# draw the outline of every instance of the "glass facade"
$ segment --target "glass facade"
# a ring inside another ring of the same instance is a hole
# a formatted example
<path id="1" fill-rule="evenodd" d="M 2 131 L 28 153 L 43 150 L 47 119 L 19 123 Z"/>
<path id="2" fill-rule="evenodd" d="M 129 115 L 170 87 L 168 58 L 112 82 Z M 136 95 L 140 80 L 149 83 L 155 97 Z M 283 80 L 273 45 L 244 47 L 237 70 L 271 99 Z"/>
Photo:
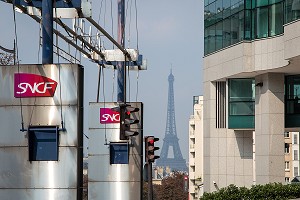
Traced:
<path id="1" fill-rule="evenodd" d="M 254 128 L 255 103 L 255 80 L 253 79 L 230 79 L 229 82 L 229 108 L 228 127 L 231 128 L 238 128 L 242 129 L 249 128 Z"/>
<path id="2" fill-rule="evenodd" d="M 204 26 L 205 30 L 204 33 L 205 55 L 234 44 L 244 40 L 250 40 L 274 36 L 283 33 L 283 24 L 300 18 L 300 0 L 205 0 L 204 21 L 205 19 Z"/>

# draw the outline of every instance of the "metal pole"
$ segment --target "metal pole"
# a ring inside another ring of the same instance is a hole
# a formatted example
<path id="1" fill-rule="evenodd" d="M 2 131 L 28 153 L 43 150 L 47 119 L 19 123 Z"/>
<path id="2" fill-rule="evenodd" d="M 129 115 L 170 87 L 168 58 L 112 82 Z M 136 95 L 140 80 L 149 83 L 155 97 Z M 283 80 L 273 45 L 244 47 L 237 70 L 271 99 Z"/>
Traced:
<path id="1" fill-rule="evenodd" d="M 53 62 L 53 0 L 43 0 L 42 3 L 42 64 L 52 64 Z"/>
<path id="2" fill-rule="evenodd" d="M 117 101 L 120 102 L 126 102 L 126 91 L 125 93 L 126 87 L 125 70 L 125 66 L 124 62 L 118 62 L 117 64 L 118 76 L 117 81 L 118 85 L 117 92 Z M 125 44 L 125 40 L 124 33 L 125 33 L 124 29 L 125 25 L 125 0 L 118 0 L 118 42 L 124 49 Z"/>
<path id="3" fill-rule="evenodd" d="M 153 191 L 152 176 L 152 162 L 148 162 L 148 200 L 153 200 Z"/>

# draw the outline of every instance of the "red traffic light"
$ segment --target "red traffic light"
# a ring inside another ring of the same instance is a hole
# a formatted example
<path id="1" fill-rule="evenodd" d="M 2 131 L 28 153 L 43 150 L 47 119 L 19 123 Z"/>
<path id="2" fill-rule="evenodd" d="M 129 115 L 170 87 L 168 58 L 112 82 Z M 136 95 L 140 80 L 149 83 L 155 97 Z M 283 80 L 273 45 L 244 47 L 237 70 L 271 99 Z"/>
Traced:
<path id="1" fill-rule="evenodd" d="M 149 140 L 149 143 L 153 145 L 154 144 L 154 140 Z"/>

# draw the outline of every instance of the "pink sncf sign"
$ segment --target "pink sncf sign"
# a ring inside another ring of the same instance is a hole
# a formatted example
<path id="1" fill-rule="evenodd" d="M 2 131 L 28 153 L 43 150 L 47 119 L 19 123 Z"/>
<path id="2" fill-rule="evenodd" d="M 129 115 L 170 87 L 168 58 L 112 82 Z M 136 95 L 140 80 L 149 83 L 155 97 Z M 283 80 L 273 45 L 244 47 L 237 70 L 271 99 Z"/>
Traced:
<path id="1" fill-rule="evenodd" d="M 14 97 L 17 98 L 38 97 L 53 97 L 57 86 L 57 82 L 47 77 L 34 74 L 22 73 L 17 73 L 15 74 L 14 75 Z"/>
<path id="2" fill-rule="evenodd" d="M 119 123 L 120 121 L 120 116 L 119 112 L 114 111 L 109 108 L 100 108 L 100 123 L 102 124 Z"/>

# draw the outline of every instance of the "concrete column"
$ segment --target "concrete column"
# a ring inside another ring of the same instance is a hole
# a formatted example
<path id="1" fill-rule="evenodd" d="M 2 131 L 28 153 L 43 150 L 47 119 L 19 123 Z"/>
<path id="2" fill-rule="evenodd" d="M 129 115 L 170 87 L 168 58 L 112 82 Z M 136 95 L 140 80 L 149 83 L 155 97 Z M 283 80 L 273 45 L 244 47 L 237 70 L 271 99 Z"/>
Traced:
<path id="1" fill-rule="evenodd" d="M 255 152 L 256 184 L 263 184 L 271 182 L 284 182 L 284 111 L 284 74 L 274 73 L 267 73 L 256 77 L 255 78 L 256 85 L 255 89 L 256 93 L 255 98 Z"/>

